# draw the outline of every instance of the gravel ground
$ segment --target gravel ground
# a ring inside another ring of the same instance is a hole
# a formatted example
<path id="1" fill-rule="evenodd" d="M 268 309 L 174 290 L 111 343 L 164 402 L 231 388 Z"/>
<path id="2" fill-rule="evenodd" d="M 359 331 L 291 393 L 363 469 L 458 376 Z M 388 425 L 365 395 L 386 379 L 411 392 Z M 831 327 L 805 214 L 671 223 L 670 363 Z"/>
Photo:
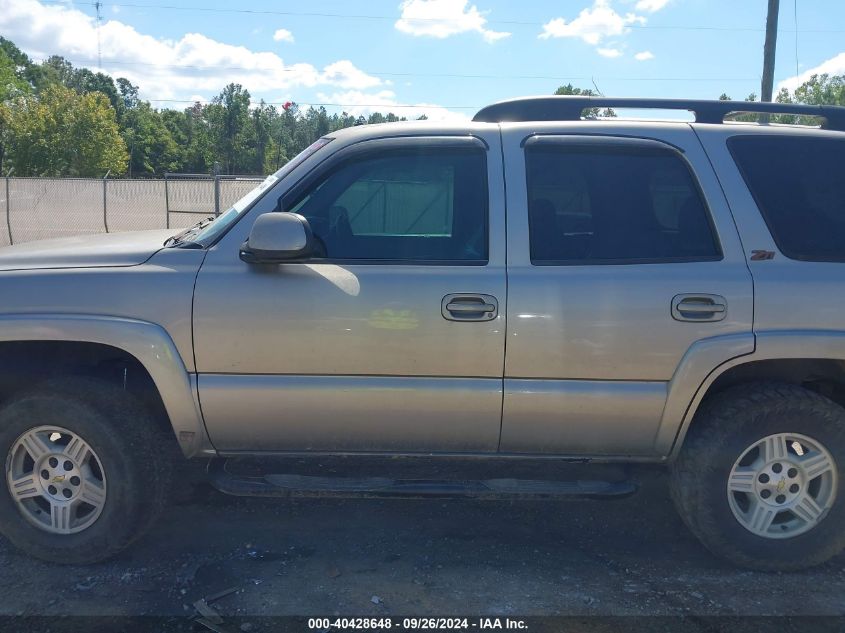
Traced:
<path id="1" fill-rule="evenodd" d="M 193 602 L 230 588 L 238 590 L 213 604 L 222 617 L 246 618 L 270 615 L 413 615 L 476 614 L 496 616 L 526 615 L 694 615 L 845 615 L 845 556 L 813 571 L 791 574 L 763 574 L 735 569 L 710 556 L 686 530 L 670 504 L 662 471 L 648 469 L 638 475 L 643 487 L 635 496 L 613 501 L 533 501 L 501 502 L 422 500 L 269 500 L 226 497 L 201 482 L 185 493 L 153 531 L 117 560 L 88 567 L 53 566 L 30 559 L 0 539 L 0 615 L 193 615 Z"/>

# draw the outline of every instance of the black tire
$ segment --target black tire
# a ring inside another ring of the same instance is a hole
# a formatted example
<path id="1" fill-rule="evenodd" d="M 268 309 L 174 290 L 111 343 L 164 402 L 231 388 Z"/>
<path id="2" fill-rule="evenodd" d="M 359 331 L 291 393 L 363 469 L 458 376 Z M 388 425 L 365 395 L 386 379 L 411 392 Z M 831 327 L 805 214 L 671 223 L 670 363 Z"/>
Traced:
<path id="1" fill-rule="evenodd" d="M 118 387 L 95 379 L 71 378 L 46 383 L 5 403 L 0 412 L 0 454 L 5 458 L 19 437 L 33 427 L 55 425 L 82 436 L 98 456 L 107 479 L 108 489 L 102 513 L 90 527 L 74 534 L 54 534 L 38 528 L 25 518 L 10 494 L 4 475 L 0 491 L 0 532 L 16 546 L 37 558 L 50 562 L 72 564 L 88 564 L 104 560 L 115 555 L 141 536 L 154 522 L 166 505 L 171 477 L 172 453 L 165 437 L 147 410 L 132 396 Z"/>
<path id="2" fill-rule="evenodd" d="M 843 489 L 845 485 L 845 409 L 823 396 L 796 385 L 775 383 L 753 383 L 733 387 L 706 400 L 696 415 L 678 458 L 671 467 L 670 488 L 673 500 L 683 520 L 696 537 L 712 552 L 738 566 L 765 571 L 792 571 L 811 567 L 824 562 L 845 549 L 845 503 Z M 778 433 L 796 433 L 808 436 L 824 445 L 834 459 L 839 482 L 836 497 L 827 515 L 808 531 L 790 538 L 773 539 L 756 535 L 741 525 L 732 512 L 727 495 L 727 481 L 734 464 L 748 447 L 763 438 Z"/>

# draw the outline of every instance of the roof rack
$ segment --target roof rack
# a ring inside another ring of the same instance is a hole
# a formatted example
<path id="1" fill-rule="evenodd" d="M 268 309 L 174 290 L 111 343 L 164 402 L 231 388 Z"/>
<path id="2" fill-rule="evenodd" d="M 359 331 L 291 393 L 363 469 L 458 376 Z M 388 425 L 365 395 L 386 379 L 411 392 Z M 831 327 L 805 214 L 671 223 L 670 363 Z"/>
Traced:
<path id="1" fill-rule="evenodd" d="M 692 112 L 697 123 L 721 124 L 728 114 L 740 112 L 815 116 L 824 119 L 823 128 L 845 132 L 845 107 L 739 101 L 632 98 L 620 98 L 596 96 L 543 96 L 521 98 L 499 102 L 482 108 L 472 119 L 476 122 L 576 121 L 581 120 L 583 111 L 589 108 L 618 108 L 683 110 Z"/>

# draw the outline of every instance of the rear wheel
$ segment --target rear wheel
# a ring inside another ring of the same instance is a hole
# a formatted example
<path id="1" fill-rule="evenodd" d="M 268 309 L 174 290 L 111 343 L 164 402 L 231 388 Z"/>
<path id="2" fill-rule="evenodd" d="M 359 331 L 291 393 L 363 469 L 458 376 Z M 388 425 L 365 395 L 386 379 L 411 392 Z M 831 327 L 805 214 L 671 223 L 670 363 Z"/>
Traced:
<path id="1" fill-rule="evenodd" d="M 692 531 L 710 550 L 738 565 L 761 570 L 796 570 L 824 562 L 845 548 L 845 504 L 842 500 L 842 488 L 845 483 L 845 409 L 821 395 L 795 385 L 766 383 L 737 386 L 715 396 L 701 407 L 671 473 L 671 493 L 681 515 Z"/>
<path id="2" fill-rule="evenodd" d="M 89 563 L 105 559 L 117 553 L 146 531 L 164 507 L 169 486 L 170 463 L 166 444 L 147 411 L 129 394 L 109 384 L 90 379 L 71 379 L 46 384 L 7 403 L 0 411 L 0 454 L 5 456 L 5 485 L 0 486 L 0 530 L 12 543 L 36 557 L 53 562 L 70 563 Z"/>

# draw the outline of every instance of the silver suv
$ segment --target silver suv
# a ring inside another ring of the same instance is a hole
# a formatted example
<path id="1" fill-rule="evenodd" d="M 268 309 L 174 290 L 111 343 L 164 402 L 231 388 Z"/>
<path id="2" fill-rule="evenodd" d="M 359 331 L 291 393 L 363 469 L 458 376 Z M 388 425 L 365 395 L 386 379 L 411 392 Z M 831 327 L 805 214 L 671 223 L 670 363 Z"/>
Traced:
<path id="1" fill-rule="evenodd" d="M 845 109 L 772 104 L 551 97 L 515 100 L 488 106 L 466 124 L 399 123 L 356 127 L 322 138 L 220 217 L 179 233 L 154 231 L 38 242 L 0 249 L 0 455 L 5 456 L 6 486 L 0 485 L 0 530 L 12 543 L 45 560 L 82 564 L 112 556 L 140 536 L 166 505 L 175 455 L 208 459 L 210 480 L 225 493 L 249 495 L 315 495 L 516 497 L 611 496 L 634 493 L 636 482 L 607 468 L 614 463 L 653 462 L 668 465 L 673 498 L 684 521 L 709 549 L 741 566 L 788 571 L 824 562 L 845 546 L 845 177 Z M 690 110 L 696 121 L 584 120 L 582 112 L 599 106 Z M 746 110 L 820 121 L 819 127 L 725 122 L 728 114 Z M 350 472 L 296 471 L 311 456 L 340 456 Z M 571 475 L 572 462 L 588 462 L 588 474 Z"/>

